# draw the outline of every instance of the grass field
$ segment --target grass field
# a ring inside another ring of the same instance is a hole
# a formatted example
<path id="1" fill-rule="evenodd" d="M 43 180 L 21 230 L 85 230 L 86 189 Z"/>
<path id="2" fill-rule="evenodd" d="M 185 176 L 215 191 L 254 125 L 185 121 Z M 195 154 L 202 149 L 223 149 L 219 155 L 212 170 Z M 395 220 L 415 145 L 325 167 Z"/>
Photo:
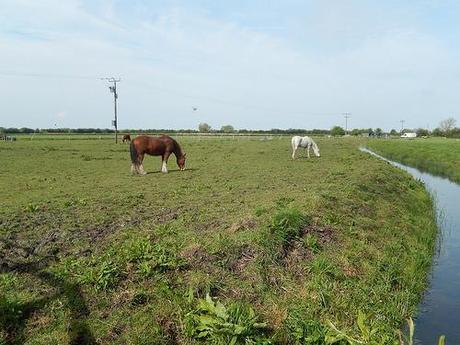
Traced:
<path id="1" fill-rule="evenodd" d="M 426 139 L 404 140 L 400 139 L 396 140 L 377 140 L 369 141 L 367 146 L 376 152 L 388 158 L 433 174 L 449 178 L 451 181 L 460 183 L 460 140 L 456 139 L 434 138 Z"/>
<path id="2" fill-rule="evenodd" d="M 432 203 L 422 184 L 413 180 L 405 173 L 358 150 L 359 142 L 353 139 L 318 139 L 322 158 L 290 160 L 289 139 L 266 140 L 198 138 L 180 137 L 188 159 L 188 171 L 178 172 L 173 158 L 169 163 L 170 174 L 159 174 L 159 158 L 146 157 L 145 168 L 151 173 L 143 177 L 131 177 L 128 146 L 105 140 L 19 140 L 13 143 L 0 143 L 1 170 L 0 175 L 0 265 L 0 343 L 23 344 L 202 344 L 319 344 L 326 343 L 349 344 L 351 337 L 369 344 L 397 343 L 397 331 L 406 318 L 414 315 L 431 262 L 436 234 Z"/>

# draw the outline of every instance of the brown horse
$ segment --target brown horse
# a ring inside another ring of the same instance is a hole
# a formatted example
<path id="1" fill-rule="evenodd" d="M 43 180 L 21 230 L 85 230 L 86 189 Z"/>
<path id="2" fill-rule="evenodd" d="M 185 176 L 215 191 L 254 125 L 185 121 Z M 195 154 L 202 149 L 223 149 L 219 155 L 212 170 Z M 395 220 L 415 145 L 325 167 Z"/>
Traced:
<path id="1" fill-rule="evenodd" d="M 122 142 L 124 143 L 126 142 L 130 142 L 131 140 L 131 138 L 129 134 L 127 134 L 122 137 Z"/>
<path id="2" fill-rule="evenodd" d="M 137 136 L 137 137 L 131 141 L 130 147 L 131 161 L 132 161 L 131 172 L 134 174 L 138 173 L 145 176 L 146 172 L 144 171 L 143 164 L 144 154 L 147 154 L 155 156 L 162 156 L 162 165 L 161 172 L 168 173 L 166 165 L 169 157 L 173 152 L 175 155 L 177 164 L 180 170 L 185 170 L 185 155 L 177 141 L 170 137 L 165 135 L 159 137 L 141 136 Z"/>

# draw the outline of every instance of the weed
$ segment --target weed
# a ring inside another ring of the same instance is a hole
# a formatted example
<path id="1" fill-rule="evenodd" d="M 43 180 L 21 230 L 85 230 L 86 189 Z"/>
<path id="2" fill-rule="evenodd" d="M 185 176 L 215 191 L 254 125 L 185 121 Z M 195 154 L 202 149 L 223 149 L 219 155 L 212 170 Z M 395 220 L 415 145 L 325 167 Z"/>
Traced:
<path id="1" fill-rule="evenodd" d="M 290 340 L 290 343 L 297 345 L 322 345 L 326 343 L 327 328 L 318 321 L 316 320 L 310 320 L 306 319 L 300 315 L 296 315 L 296 317 L 292 317 L 287 320 L 287 328 Z"/>
<path id="2" fill-rule="evenodd" d="M 156 265 L 154 261 L 143 261 L 138 264 L 136 272 L 141 276 L 145 278 L 148 278 L 153 276 L 156 271 L 156 269 L 155 271 Z"/>
<path id="3" fill-rule="evenodd" d="M 77 282 L 81 284 L 86 284 L 90 285 L 97 291 L 106 290 L 111 288 L 115 286 L 121 273 L 120 266 L 109 258 L 92 258 L 89 263 L 90 264 L 89 268 L 83 261 L 79 261 L 76 265 L 79 272 L 77 275 Z"/>
<path id="4" fill-rule="evenodd" d="M 186 331 L 192 338 L 203 340 L 208 343 L 217 344 L 227 344 L 234 345 L 243 344 L 247 345 L 252 344 L 257 345 L 272 344 L 267 334 L 268 331 L 266 323 L 258 322 L 258 318 L 253 310 L 250 306 L 240 303 L 233 303 L 226 307 L 220 302 L 214 302 L 210 296 L 207 294 L 205 299 L 199 299 L 195 310 L 188 313 L 186 317 Z"/>
<path id="5" fill-rule="evenodd" d="M 29 203 L 27 206 L 27 211 L 32 212 L 30 213 L 35 213 L 39 211 L 40 210 L 40 206 L 37 204 Z"/>

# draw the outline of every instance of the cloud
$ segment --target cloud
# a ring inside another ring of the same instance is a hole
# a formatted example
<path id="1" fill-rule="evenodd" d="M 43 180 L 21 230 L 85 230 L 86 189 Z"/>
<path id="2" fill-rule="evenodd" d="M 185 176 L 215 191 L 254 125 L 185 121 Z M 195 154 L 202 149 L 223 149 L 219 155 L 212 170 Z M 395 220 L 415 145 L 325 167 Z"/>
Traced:
<path id="1" fill-rule="evenodd" d="M 200 108 L 199 120 L 209 122 L 214 128 L 228 122 L 237 127 L 265 128 L 278 127 L 329 127 L 342 122 L 342 111 L 352 112 L 351 127 L 396 127 L 402 117 L 409 126 L 435 125 L 442 117 L 458 111 L 458 47 L 446 43 L 450 38 L 435 24 L 427 26 L 425 12 L 428 5 L 403 6 L 398 4 L 330 1 L 307 5 L 293 1 L 279 7 L 255 2 L 243 5 L 239 3 L 223 5 L 209 4 L 200 7 L 177 1 L 172 7 L 167 1 L 152 6 L 145 2 L 131 4 L 106 1 L 91 2 L 50 0 L 35 2 L 19 1 L 4 1 L 1 19 L 6 25 L 0 32 L 0 64 L 4 70 L 18 74 L 37 73 L 43 76 L 35 79 L 11 75 L 0 76 L 7 82 L 0 84 L 0 92 L 10 100 L 0 120 L 11 125 L 47 126 L 53 119 L 45 114 L 57 114 L 66 108 L 66 122 L 73 127 L 109 126 L 112 115 L 112 100 L 106 83 L 97 78 L 105 76 L 122 76 L 120 87 L 120 127 L 147 127 L 177 128 L 196 127 L 198 120 L 190 110 L 193 105 Z M 431 7 L 431 13 L 444 13 L 445 8 Z"/>
<path id="2" fill-rule="evenodd" d="M 65 111 L 62 111 L 58 112 L 56 116 L 57 116 L 58 119 L 62 119 L 61 120 L 66 118 L 66 113 Z"/>

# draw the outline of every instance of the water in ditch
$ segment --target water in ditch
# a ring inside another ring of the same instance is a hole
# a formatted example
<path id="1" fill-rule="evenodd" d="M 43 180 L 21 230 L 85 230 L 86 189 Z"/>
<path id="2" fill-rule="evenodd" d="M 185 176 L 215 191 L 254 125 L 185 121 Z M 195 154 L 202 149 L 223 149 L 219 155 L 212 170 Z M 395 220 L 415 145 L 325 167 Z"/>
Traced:
<path id="1" fill-rule="evenodd" d="M 446 344 L 460 344 L 460 185 L 443 178 L 426 173 L 419 170 L 387 159 L 365 148 L 360 149 L 390 163 L 395 166 L 408 172 L 415 178 L 423 181 L 428 191 L 433 195 L 437 211 L 437 221 L 440 232 L 440 238 L 437 255 L 435 256 L 430 277 L 430 284 L 419 306 L 419 312 L 415 320 L 416 328 L 415 335 L 417 344 L 429 345 L 436 344 L 440 335 L 446 335 Z"/>

